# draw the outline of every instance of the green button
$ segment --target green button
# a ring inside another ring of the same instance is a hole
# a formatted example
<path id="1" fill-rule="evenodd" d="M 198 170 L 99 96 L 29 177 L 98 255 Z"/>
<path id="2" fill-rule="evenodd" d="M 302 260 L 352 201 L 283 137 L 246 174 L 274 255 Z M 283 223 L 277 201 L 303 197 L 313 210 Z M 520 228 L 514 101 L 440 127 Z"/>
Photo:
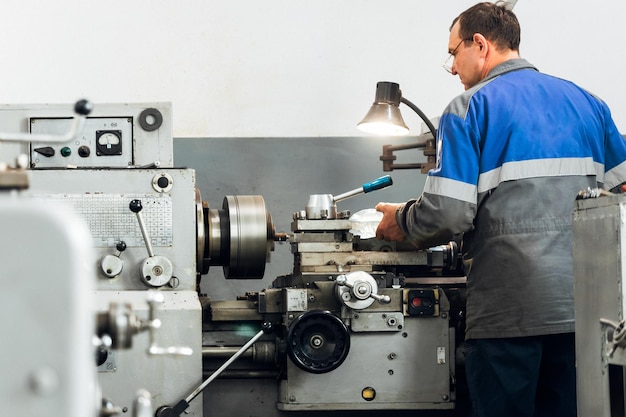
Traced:
<path id="1" fill-rule="evenodd" d="M 63 157 L 67 157 L 70 156 L 72 152 L 70 148 L 68 147 L 63 147 L 60 152 Z"/>

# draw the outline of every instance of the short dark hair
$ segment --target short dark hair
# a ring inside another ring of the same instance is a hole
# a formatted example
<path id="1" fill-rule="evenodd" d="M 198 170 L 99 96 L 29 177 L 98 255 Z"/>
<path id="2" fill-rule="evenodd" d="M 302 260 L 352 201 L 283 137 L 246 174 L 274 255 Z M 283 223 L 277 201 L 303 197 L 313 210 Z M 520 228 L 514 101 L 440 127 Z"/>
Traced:
<path id="1" fill-rule="evenodd" d="M 460 22 L 459 29 L 460 39 L 467 40 L 471 39 L 475 33 L 480 33 L 487 39 L 495 44 L 498 50 L 509 49 L 519 51 L 520 37 L 520 26 L 516 16 L 507 6 L 505 2 L 490 3 L 492 2 L 483 2 L 475 5 L 466 10 L 453 20 L 450 30 L 458 20 Z"/>

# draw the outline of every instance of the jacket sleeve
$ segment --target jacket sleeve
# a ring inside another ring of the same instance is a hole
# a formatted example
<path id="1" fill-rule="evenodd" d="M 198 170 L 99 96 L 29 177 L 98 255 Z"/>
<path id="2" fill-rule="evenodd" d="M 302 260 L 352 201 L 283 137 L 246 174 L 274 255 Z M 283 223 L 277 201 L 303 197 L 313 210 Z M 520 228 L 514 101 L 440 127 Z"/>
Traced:
<path id="1" fill-rule="evenodd" d="M 626 136 L 622 136 L 619 132 L 611 116 L 610 111 L 606 105 L 604 105 L 605 121 L 605 165 L 604 188 L 614 191 L 621 192 L 620 186 L 626 182 Z"/>
<path id="2" fill-rule="evenodd" d="M 473 223 L 477 206 L 477 188 L 480 152 L 478 123 L 475 112 L 470 112 L 469 117 L 461 117 L 454 109 L 454 102 L 441 117 L 437 134 L 437 165 L 428 174 L 422 195 L 417 199 L 410 200 L 396 212 L 396 220 L 408 239 L 421 248 L 447 243 L 459 235 L 473 229 Z"/>
<path id="3" fill-rule="evenodd" d="M 422 249 L 446 243 L 456 238 L 461 234 L 473 229 L 473 220 L 475 215 L 476 205 L 467 202 L 437 195 L 427 193 L 423 193 L 420 198 L 410 200 L 396 212 L 396 219 L 400 227 L 407 236 L 408 240 L 414 243 L 417 247 Z"/>

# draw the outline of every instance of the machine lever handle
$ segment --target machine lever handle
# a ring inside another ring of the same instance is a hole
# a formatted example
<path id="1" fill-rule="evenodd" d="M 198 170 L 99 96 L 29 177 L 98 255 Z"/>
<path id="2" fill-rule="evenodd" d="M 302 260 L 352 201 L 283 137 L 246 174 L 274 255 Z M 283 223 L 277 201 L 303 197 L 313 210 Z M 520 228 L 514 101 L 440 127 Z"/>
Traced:
<path id="1" fill-rule="evenodd" d="M 362 189 L 363 187 L 364 193 L 366 193 L 385 188 L 394 184 L 391 176 L 387 175 L 379 178 L 370 182 L 363 184 Z"/>
<path id="2" fill-rule="evenodd" d="M 370 297 L 376 300 L 381 304 L 388 304 L 392 301 L 391 300 L 390 296 L 386 295 L 381 295 L 376 293 L 372 293 L 371 292 Z"/>
<path id="3" fill-rule="evenodd" d="M 154 257 L 154 254 L 150 239 L 148 235 L 146 227 L 141 214 L 141 210 L 143 209 L 142 205 L 141 200 L 135 199 L 129 203 L 129 209 L 134 213 L 135 213 L 139 223 L 140 228 L 148 253 L 149 257 Z"/>
<path id="4" fill-rule="evenodd" d="M 350 288 L 350 293 L 345 294 L 351 294 L 357 299 L 363 299 L 370 298 L 377 301 L 381 304 L 387 304 L 391 302 L 391 298 L 387 295 L 381 295 L 376 293 L 374 288 L 372 288 L 372 284 L 364 280 L 358 280 L 353 281 L 346 275 L 340 275 L 336 277 L 336 285 L 343 286 Z M 365 275 L 371 278 L 368 273 Z"/>
<path id="5" fill-rule="evenodd" d="M 188 396 L 184 399 L 180 400 L 174 407 L 165 406 L 157 410 L 156 417 L 178 417 L 189 407 L 189 403 L 199 394 L 216 378 L 249 348 L 262 336 L 265 334 L 271 333 L 275 330 L 272 322 L 266 322 L 262 324 L 262 329 L 256 334 L 233 355 L 207 379 Z"/>
<path id="6" fill-rule="evenodd" d="M 60 143 L 69 141 L 77 137 L 82 131 L 86 118 L 91 112 L 93 109 L 93 105 L 89 100 L 81 99 L 74 104 L 74 112 L 75 114 L 69 131 L 62 135 L 52 134 L 22 133 L 0 133 L 0 141 L 23 142 Z"/>
<path id="7" fill-rule="evenodd" d="M 364 184 L 360 187 L 339 195 L 333 197 L 334 202 L 338 202 L 362 193 L 368 193 L 377 190 L 385 188 L 394 184 L 391 176 L 387 175 L 374 180 Z"/>
<path id="8" fill-rule="evenodd" d="M 152 287 L 159 287 L 167 284 L 174 288 L 178 286 L 179 282 L 177 278 L 173 276 L 173 266 L 170 260 L 163 256 L 155 256 L 150 238 L 141 213 L 143 207 L 140 199 L 134 199 L 129 204 L 129 209 L 136 215 L 148 254 L 148 258 L 143 261 L 141 268 L 142 275 L 141 278 L 146 284 Z M 152 354 L 171 354 L 168 352 L 163 352 L 155 350 Z"/>

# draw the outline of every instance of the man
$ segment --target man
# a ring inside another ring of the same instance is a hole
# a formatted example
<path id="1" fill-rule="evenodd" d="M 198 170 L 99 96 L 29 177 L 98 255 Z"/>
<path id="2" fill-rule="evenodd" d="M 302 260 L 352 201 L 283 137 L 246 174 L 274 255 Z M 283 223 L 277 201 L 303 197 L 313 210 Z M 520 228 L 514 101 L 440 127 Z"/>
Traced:
<path id="1" fill-rule="evenodd" d="M 379 239 L 413 241 L 420 249 L 443 243 L 463 234 L 463 254 L 467 278 L 466 329 L 466 372 L 474 412 L 479 416 L 576 416 L 575 357 L 571 219 L 576 195 L 583 189 L 599 187 L 616 190 L 626 179 L 626 142 L 616 128 L 608 108 L 602 101 L 570 82 L 543 74 L 519 56 L 520 29 L 516 16 L 502 4 L 480 3 L 468 9 L 453 21 L 449 35 L 450 72 L 459 77 L 466 91 L 449 104 L 441 118 L 437 135 L 437 166 L 429 173 L 421 197 L 402 204 L 379 203 L 376 208 L 384 214 L 376 232 Z"/>

